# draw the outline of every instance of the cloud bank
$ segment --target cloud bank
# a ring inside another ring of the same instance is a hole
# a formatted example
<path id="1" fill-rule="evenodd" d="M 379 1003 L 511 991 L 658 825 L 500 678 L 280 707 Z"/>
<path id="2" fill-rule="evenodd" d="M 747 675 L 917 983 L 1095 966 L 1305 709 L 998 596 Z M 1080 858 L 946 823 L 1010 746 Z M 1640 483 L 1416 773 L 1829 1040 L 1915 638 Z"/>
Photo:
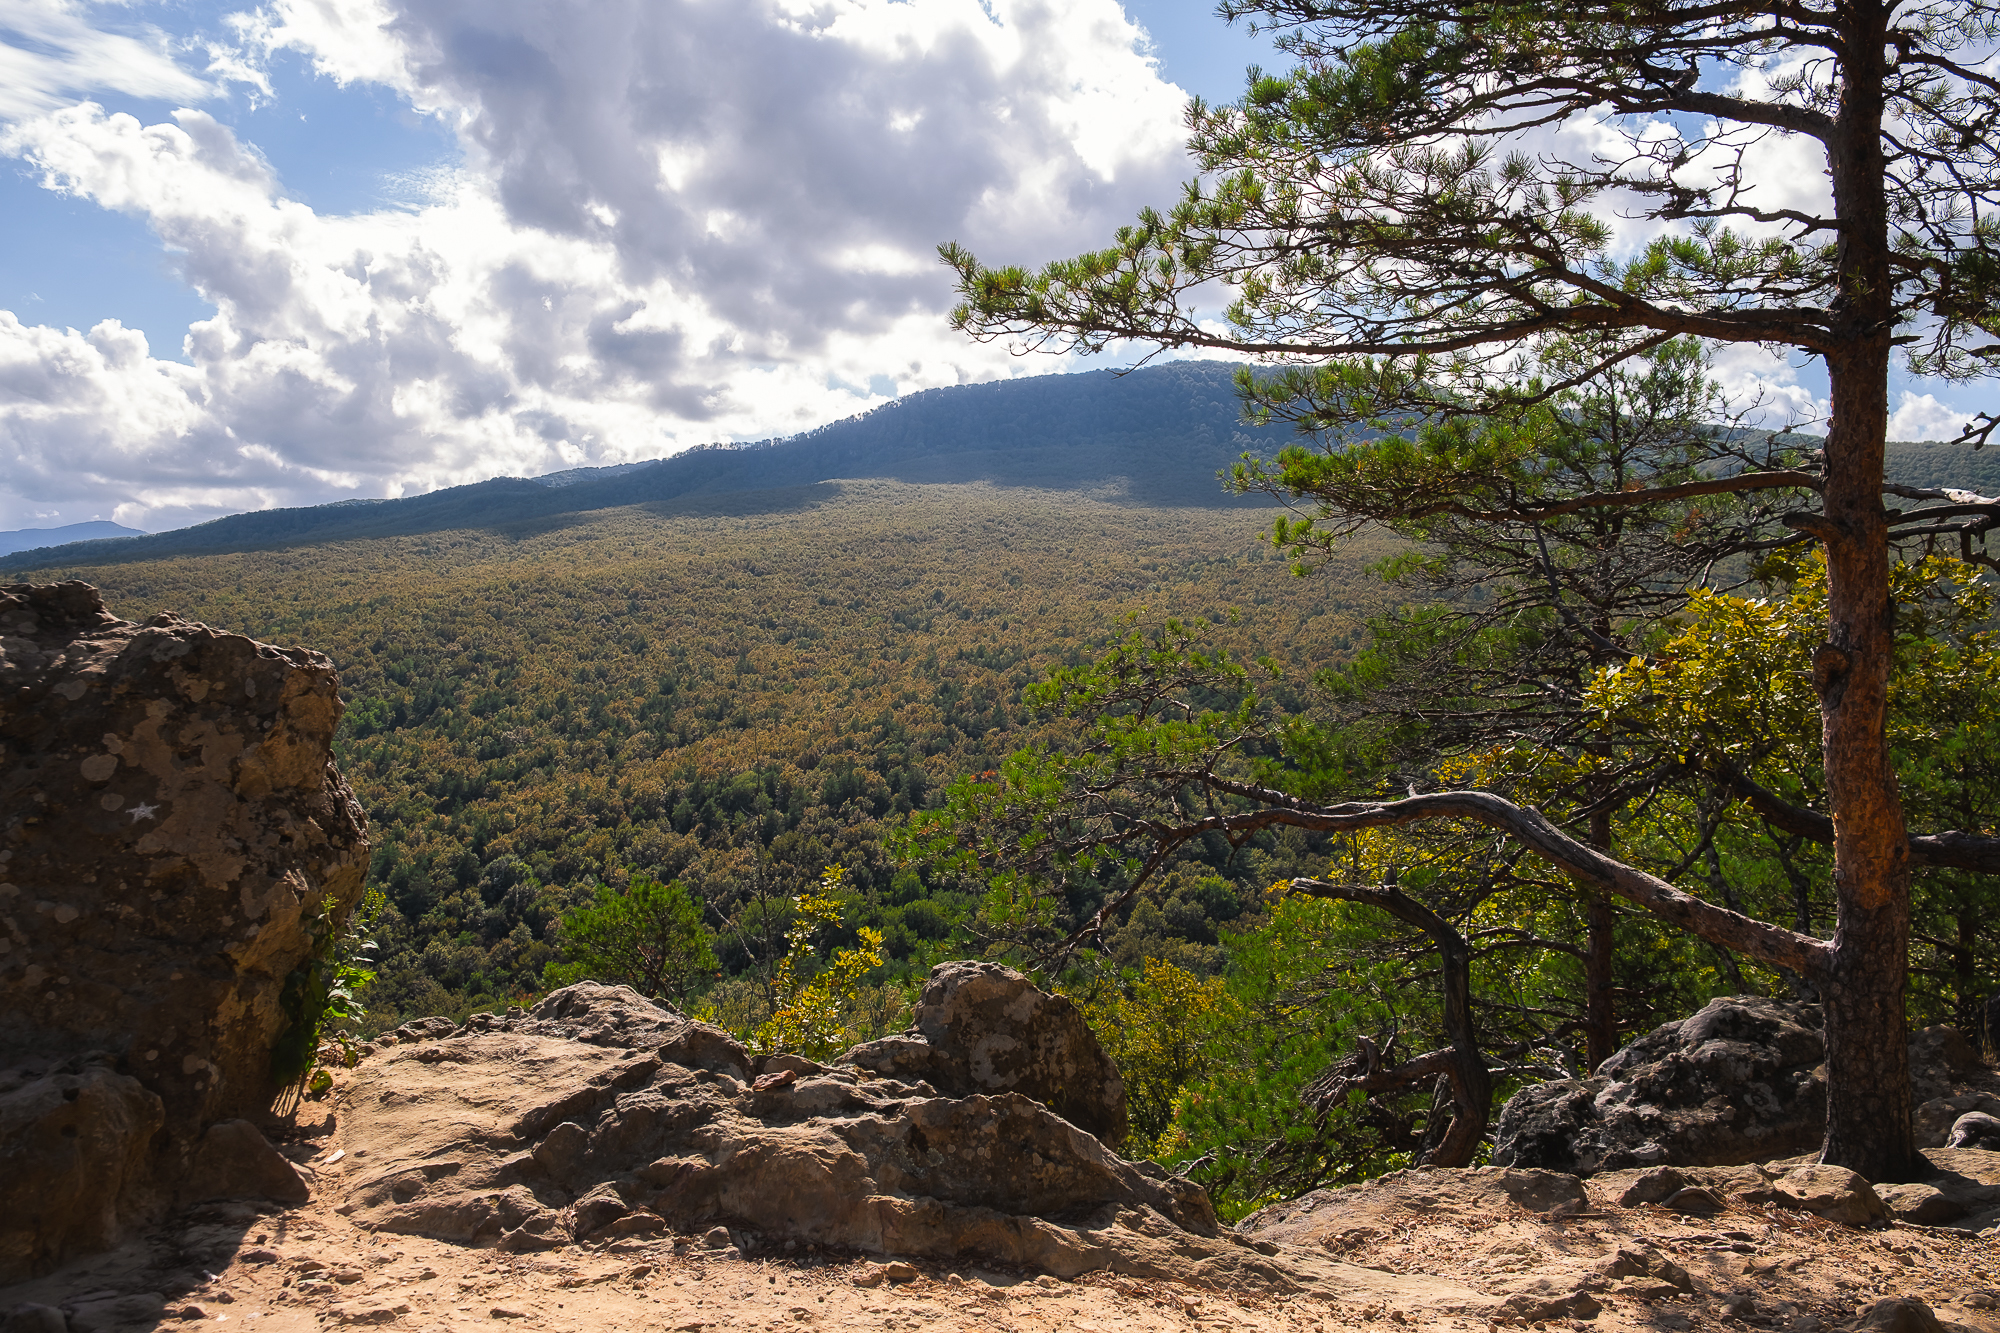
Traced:
<path id="1" fill-rule="evenodd" d="M 50 187 L 146 219 L 217 314 L 188 330 L 183 363 L 154 357 L 143 335 L 108 321 L 84 332 L 28 325 L 0 312 L 0 441 L 9 463 L 0 527 L 85 509 L 153 530 L 244 508 L 419 491 L 489 476 L 656 456 L 703 441 L 788 434 L 911 390 L 1050 368 L 969 343 L 944 326 L 950 285 L 932 247 L 953 238 L 993 256 L 1038 259 L 1098 244 L 1143 203 L 1168 199 L 1185 175 L 1179 89 L 1161 81 L 1116 0 L 924 0 L 400 0 L 285 0 L 229 19 L 227 43 L 201 48 L 206 74 L 268 96 L 271 61 L 295 52 L 327 79 L 385 85 L 455 130 L 463 162 L 436 174 L 415 206 L 328 217 L 289 197 L 265 157 L 198 104 L 153 124 L 73 98 L 63 68 L 41 69 L 0 140 Z M 147 95 L 203 101 L 211 86 L 168 61 L 165 44 L 123 37 L 128 82 L 151 77 Z M 84 11 L 54 5 L 46 11 L 77 29 Z"/>

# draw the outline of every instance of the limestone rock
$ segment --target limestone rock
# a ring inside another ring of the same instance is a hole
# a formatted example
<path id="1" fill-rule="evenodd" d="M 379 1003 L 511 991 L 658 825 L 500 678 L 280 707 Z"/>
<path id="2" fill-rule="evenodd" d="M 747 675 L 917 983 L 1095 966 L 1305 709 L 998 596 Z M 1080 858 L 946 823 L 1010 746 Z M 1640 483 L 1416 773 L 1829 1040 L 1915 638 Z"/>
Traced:
<path id="1" fill-rule="evenodd" d="M 16 1058 L 104 1048 L 164 1102 L 170 1131 L 193 1137 L 212 1121 L 262 1110 L 271 1096 L 271 1048 L 290 1022 L 279 1003 L 284 978 L 309 954 L 316 916 L 343 917 L 361 895 L 367 848 L 364 819 L 329 755 L 341 708 L 333 665 L 320 653 L 273 647 L 164 614 L 139 625 L 113 618 L 87 583 L 0 587 L 0 900 L 8 923 L 0 944 L 0 1047 Z"/>
<path id="2" fill-rule="evenodd" d="M 1585 1174 L 1633 1167 L 1736 1164 L 1784 1157 L 1807 1151 L 1821 1140 L 1825 1118 L 1824 1047 L 1819 1008 L 1756 997 L 1727 997 L 1711 1002 L 1691 1018 L 1659 1027 L 1609 1058 L 1592 1079 L 1555 1081 L 1526 1087 L 1503 1108 L 1496 1133 L 1495 1163 Z"/>
<path id="3" fill-rule="evenodd" d="M 102 1064 L 69 1061 L 46 1073 L 17 1070 L 0 1071 L 0 1284 L 18 1282 L 74 1253 L 107 1246 L 146 1205 L 156 1139 L 165 1119 L 161 1099 L 134 1080 Z"/>
<path id="4" fill-rule="evenodd" d="M 310 1199 L 310 1190 L 294 1166 L 273 1148 L 253 1123 L 240 1119 L 218 1122 L 207 1129 L 179 1194 L 184 1204 L 230 1199 L 266 1199 L 285 1205 L 300 1205 Z"/>
<path id="5" fill-rule="evenodd" d="M 1019 972 L 991 962 L 954 962 L 933 968 L 914 1010 L 912 1027 L 906 1033 L 857 1046 L 840 1058 L 842 1063 L 908 1082 L 927 1082 L 947 1097 L 1016 1092 L 1043 1103 L 1075 1125 L 1110 1145 L 1121 1145 L 1129 1129 L 1123 1079 L 1072 1002 L 1040 991 Z"/>
<path id="6" fill-rule="evenodd" d="M 1187 1182 L 1161 1178 L 1113 1156 L 1099 1139 L 1020 1092 L 943 1097 L 892 1078 L 789 1060 L 790 1081 L 757 1088 L 747 1076 L 766 1071 L 729 1038 L 621 987 L 582 985 L 553 993 L 533 1008 L 376 1053 L 348 1078 L 342 1127 L 349 1163 L 344 1211 L 364 1227 L 529 1250 L 551 1248 L 618 1225 L 629 1212 L 688 1233 L 726 1226 L 761 1237 L 912 1256 L 972 1256 L 1069 1275 L 1104 1267 L 1166 1277 L 1203 1263 L 1277 1275 L 1255 1249 L 1221 1232 L 1205 1193 Z M 1018 1007 L 1030 1026 L 1048 1011 L 1045 1003 Z"/>
<path id="7" fill-rule="evenodd" d="M 98 1132 L 122 1125 L 129 1138 L 88 1148 L 94 1187 L 65 1194 L 41 1192 L 39 1171 L 0 1171 L 0 1228 L 33 1216 L 36 1240 L 9 1245 L 10 1264 L 31 1251 L 38 1265 L 74 1247 L 109 1241 L 113 1219 L 166 1197 L 209 1124 L 263 1111 L 273 1095 L 272 1048 L 293 1023 L 282 1001 L 286 978 L 309 957 L 316 937 L 344 918 L 361 895 L 368 843 L 360 810 L 329 758 L 341 706 L 332 663 L 314 652 L 276 648 L 163 614 L 139 625 L 110 616 L 92 586 L 74 583 L 0 586 L 0 1061 L 26 1083 L 49 1076 L 78 1052 L 100 1052 L 105 1073 L 89 1075 Z M 11 1137 L 0 1139 L 0 1155 L 24 1151 Z"/>

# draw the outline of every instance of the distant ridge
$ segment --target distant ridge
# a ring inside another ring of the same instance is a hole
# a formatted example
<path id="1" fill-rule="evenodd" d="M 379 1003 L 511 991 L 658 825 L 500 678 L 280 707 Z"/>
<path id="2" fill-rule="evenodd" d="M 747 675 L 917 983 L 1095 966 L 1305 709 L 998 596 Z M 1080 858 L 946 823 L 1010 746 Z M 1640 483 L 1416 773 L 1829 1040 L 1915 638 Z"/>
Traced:
<path id="1" fill-rule="evenodd" d="M 1116 487 L 1120 498 L 1135 504 L 1174 507 L 1257 503 L 1225 493 L 1216 474 L 1244 452 L 1273 452 L 1291 437 L 1290 427 L 1254 428 L 1242 422 L 1229 364 L 1183 361 L 1132 371 L 1059 374 L 923 391 L 794 437 L 738 446 L 703 446 L 655 462 L 577 469 L 533 479 L 501 478 L 397 500 L 353 500 L 312 507 L 251 512 L 138 539 L 80 542 L 25 551 L 8 559 L 11 568 L 114 563 L 522 523 L 619 506 L 787 491 L 833 479 L 885 478 L 913 483 L 987 483 L 1068 491 Z"/>
<path id="2" fill-rule="evenodd" d="M 147 535 L 140 530 L 107 521 L 90 521 L 51 528 L 30 528 L 0 532 L 0 556 L 12 555 L 18 552 L 64 544 L 111 539 L 123 539 Z"/>
<path id="3" fill-rule="evenodd" d="M 790 438 L 740 445 L 704 445 L 659 461 L 567 470 L 531 479 L 505 477 L 402 499 L 342 501 L 318 506 L 244 513 L 161 534 L 0 549 L 11 570 L 114 563 L 529 523 L 626 505 L 698 502 L 731 496 L 735 509 L 792 506 L 805 488 L 834 479 L 884 478 L 913 483 L 988 482 L 1003 486 L 1110 492 L 1125 502 L 1161 508 L 1264 503 L 1225 493 L 1216 475 L 1245 451 L 1269 455 L 1295 438 L 1288 425 L 1257 429 L 1242 422 L 1230 363 L 1178 362 L 1131 371 L 1057 374 L 923 391 Z M 1963 446 L 1921 442 L 1889 444 L 1888 474 L 1907 484 L 2000 493 L 2000 449 L 1976 453 Z"/>

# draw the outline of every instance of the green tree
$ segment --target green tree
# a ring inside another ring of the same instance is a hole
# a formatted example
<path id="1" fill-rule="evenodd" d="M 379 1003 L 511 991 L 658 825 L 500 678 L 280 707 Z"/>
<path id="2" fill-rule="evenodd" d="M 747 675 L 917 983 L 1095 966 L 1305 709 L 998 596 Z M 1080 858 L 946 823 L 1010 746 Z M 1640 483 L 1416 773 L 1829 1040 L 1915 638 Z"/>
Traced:
<path id="1" fill-rule="evenodd" d="M 1139 1156 L 1171 1158 L 1185 1137 L 1172 1132 L 1176 1105 L 1188 1085 L 1205 1079 L 1224 1065 L 1234 1066 L 1227 1037 L 1239 1025 L 1223 977 L 1201 977 L 1163 960 L 1147 959 L 1136 974 L 1077 997 L 1088 1023 L 1120 1071 L 1126 1093 L 1130 1124 L 1128 1150 Z"/>
<path id="2" fill-rule="evenodd" d="M 628 985 L 647 997 L 685 1004 L 717 968 L 710 931 L 703 922 L 701 909 L 680 881 L 665 883 L 635 874 L 623 891 L 599 884 L 593 903 L 563 915 L 558 935 L 567 961 L 548 963 L 543 982 L 552 988 L 585 979 Z"/>
<path id="3" fill-rule="evenodd" d="M 1554 391 L 1513 372 L 1553 337 L 1580 346 L 1579 380 L 1677 337 L 1792 348 L 1826 366 L 1833 410 L 1818 471 L 1745 471 L 1672 488 L 1673 495 L 1806 488 L 1818 497 L 1785 518 L 1825 548 L 1829 571 L 1825 640 L 1813 658 L 1839 925 L 1831 941 L 1753 920 L 1677 889 L 1563 833 L 1540 814 L 1486 792 L 1440 793 L 1309 816 L 1325 828 L 1458 816 L 1502 827 L 1579 880 L 1634 902 L 1720 944 L 1812 978 L 1827 1008 L 1829 1107 L 1823 1158 L 1880 1181 L 1916 1172 L 1904 1031 L 1913 847 L 1885 740 L 1893 630 L 1889 543 L 1912 531 L 1980 541 L 2000 507 L 1974 497 L 1890 512 L 1883 503 L 1889 365 L 1899 346 L 1915 372 L 1970 379 L 2000 369 L 2000 198 L 2000 94 L 1985 65 L 2000 31 L 2000 4 L 1962 3 L 1435 3 L 1431 0 L 1224 0 L 1220 12 L 1270 25 L 1301 65 L 1286 76 L 1258 76 L 1234 106 L 1190 105 L 1191 146 L 1206 174 L 1168 214 L 1148 210 L 1108 249 L 1041 269 L 988 268 L 955 244 L 943 247 L 965 297 L 954 321 L 976 336 L 1096 349 L 1121 341 L 1226 349 L 1292 364 L 1243 384 L 1255 410 L 1322 433 L 1350 423 L 1505 413 Z M 1759 146 L 1782 138 L 1811 147 L 1825 161 L 1827 197 L 1765 204 L 1757 195 Z M 1280 456 L 1274 480 L 1291 495 L 1320 500 L 1328 455 L 1297 447 Z M 1660 236 L 1628 258 L 1615 249 L 1614 214 L 1657 224 Z M 1433 489 L 1480 492 L 1486 479 L 1471 457 L 1428 479 Z M 1566 502 L 1601 510 L 1671 497 L 1643 491 L 1571 496 Z M 1218 282 L 1235 291 L 1221 326 L 1204 316 L 1202 293 Z M 2000 421 L 1987 414 L 1966 434 L 1981 441 Z"/>
<path id="4" fill-rule="evenodd" d="M 853 1013 L 865 1000 L 864 983 L 869 974 L 882 966 L 882 933 L 868 926 L 857 929 L 860 947 L 835 949 L 823 963 L 818 954 L 819 937 L 841 928 L 844 913 L 841 899 L 846 870 L 836 865 L 825 869 L 817 886 L 798 895 L 794 920 L 786 935 L 788 947 L 774 974 L 775 1011 L 751 1038 L 754 1050 L 795 1052 L 814 1059 L 829 1059 L 847 1045 Z"/>
<path id="5" fill-rule="evenodd" d="M 1810 864 L 1834 833 L 1815 808 L 1824 805 L 1823 780 L 1810 752 L 1814 629 L 1824 618 L 1828 570 L 1817 552 L 1781 555 L 1767 562 L 1763 574 L 1782 595 L 1753 598 L 1709 590 L 1695 594 L 1680 630 L 1649 656 L 1598 673 L 1588 693 L 1605 729 L 1621 746 L 1636 738 L 1650 754 L 1666 749 L 1740 805 L 1732 811 L 1715 802 L 1700 837 L 1729 851 L 1726 862 L 1739 876 L 1760 862 L 1775 862 L 1791 892 L 1797 930 L 1810 931 L 1825 915 L 1819 892 L 1794 863 Z M 2000 813 L 2000 634 L 1992 628 L 1993 590 L 1977 568 L 1943 554 L 1894 566 L 1897 638 L 1890 682 L 1888 738 L 1904 805 L 1927 824 L 1959 830 L 1989 827 Z M 1914 887 L 1916 999 L 1931 1020 L 1946 1019 L 1977 1033 L 1979 1009 L 1995 967 L 1995 920 L 2000 917 L 2000 878 L 1958 869 L 1919 866 Z"/>

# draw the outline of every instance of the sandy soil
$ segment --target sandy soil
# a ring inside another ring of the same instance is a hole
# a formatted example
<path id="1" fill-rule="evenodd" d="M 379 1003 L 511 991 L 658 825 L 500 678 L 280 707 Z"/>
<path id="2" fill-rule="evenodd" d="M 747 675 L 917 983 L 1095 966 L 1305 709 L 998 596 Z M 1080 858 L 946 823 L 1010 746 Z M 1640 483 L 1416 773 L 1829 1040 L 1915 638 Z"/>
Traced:
<path id="1" fill-rule="evenodd" d="M 316 1180 L 316 1201 L 287 1212 L 228 1202 L 187 1209 L 146 1239 L 0 1292 L 0 1317 L 26 1302 L 66 1309 L 70 1333 L 191 1323 L 243 1324 L 245 1333 L 297 1333 L 348 1324 L 382 1324 L 416 1333 L 487 1333 L 499 1329 L 675 1331 L 822 1328 L 870 1333 L 920 1329 L 1082 1333 L 1151 1329 L 1319 1330 L 1402 1327 L 1480 1330 L 1507 1323 L 1605 1330 L 1780 1329 L 1801 1333 L 1852 1326 L 1881 1297 L 1918 1296 L 1945 1321 L 1979 1333 L 2000 1333 L 2000 1245 L 1993 1238 L 1902 1224 L 1862 1231 L 1783 1209 L 1732 1207 L 1713 1217 L 1685 1218 L 1658 1207 L 1618 1208 L 1616 1180 L 1591 1181 L 1589 1211 L 1557 1218 L 1464 1194 L 1450 1172 L 1414 1172 L 1325 1197 L 1309 1245 L 1283 1247 L 1301 1278 L 1292 1292 L 1231 1291 L 1094 1274 L 1075 1280 L 940 1264 L 905 1265 L 796 1247 L 744 1254 L 720 1235 L 625 1239 L 525 1255 L 363 1230 L 336 1210 L 344 1155 L 331 1117 L 280 1144 Z M 1589 1316 L 1509 1317 L 1508 1298 L 1568 1300 L 1589 1292 Z M 1618 1254 L 1665 1257 L 1687 1273 L 1683 1286 L 1616 1272 Z"/>

